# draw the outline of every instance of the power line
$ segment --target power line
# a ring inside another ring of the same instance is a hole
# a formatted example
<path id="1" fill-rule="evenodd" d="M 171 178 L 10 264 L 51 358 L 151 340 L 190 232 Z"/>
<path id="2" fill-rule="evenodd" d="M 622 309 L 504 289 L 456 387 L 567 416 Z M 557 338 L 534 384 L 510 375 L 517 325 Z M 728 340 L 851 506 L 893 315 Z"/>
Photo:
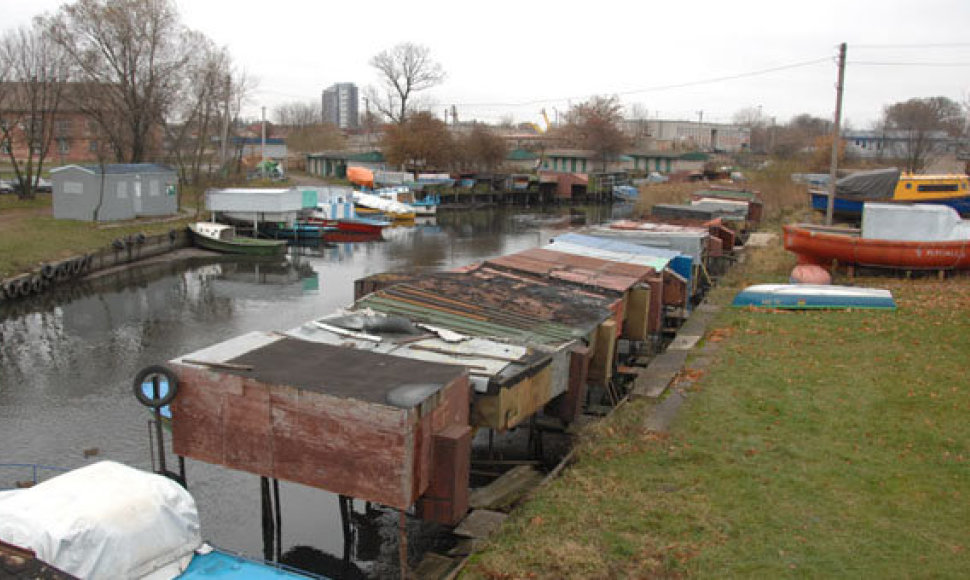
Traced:
<path id="1" fill-rule="evenodd" d="M 780 71 L 809 66 L 831 61 L 831 57 L 825 57 L 816 59 L 736 74 L 667 85 L 663 85 L 619 92 L 614 94 L 621 96 L 650 92 L 654 92 L 716 83 L 767 74 Z M 457 103 L 463 106 L 469 107 L 473 106 L 486 107 L 523 107 L 552 102 L 583 99 L 587 96 L 578 96 L 538 99 L 516 103 Z"/>
<path id="2" fill-rule="evenodd" d="M 961 67 L 970 66 L 970 62 L 891 62 L 869 61 L 849 61 L 848 64 L 870 66 L 907 66 L 930 67 Z"/>
<path id="3" fill-rule="evenodd" d="M 970 47 L 970 43 L 915 43 L 913 44 L 865 44 L 853 45 L 853 49 L 887 49 L 902 48 L 906 49 L 913 48 L 951 48 Z"/>

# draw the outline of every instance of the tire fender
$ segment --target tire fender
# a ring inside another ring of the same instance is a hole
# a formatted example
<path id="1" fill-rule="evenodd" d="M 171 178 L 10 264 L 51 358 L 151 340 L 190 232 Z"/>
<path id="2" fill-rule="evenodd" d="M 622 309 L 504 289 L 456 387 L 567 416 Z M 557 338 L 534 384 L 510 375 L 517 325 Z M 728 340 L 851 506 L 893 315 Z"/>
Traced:
<path id="1" fill-rule="evenodd" d="M 133 384 L 133 392 L 137 400 L 143 405 L 152 409 L 163 407 L 167 405 L 175 398 L 178 388 L 178 382 L 174 372 L 162 365 L 151 365 L 141 370 L 135 377 Z M 168 387 L 167 391 L 156 400 L 144 392 L 143 386 L 146 381 L 151 379 L 156 376 L 164 377 Z"/>

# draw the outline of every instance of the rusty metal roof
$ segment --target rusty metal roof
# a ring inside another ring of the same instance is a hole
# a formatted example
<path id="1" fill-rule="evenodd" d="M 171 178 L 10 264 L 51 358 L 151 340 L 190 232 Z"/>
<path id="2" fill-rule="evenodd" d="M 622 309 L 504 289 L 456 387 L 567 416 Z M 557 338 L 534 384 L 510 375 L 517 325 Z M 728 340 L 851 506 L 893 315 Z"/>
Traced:
<path id="1" fill-rule="evenodd" d="M 439 326 L 474 336 L 487 336 L 528 343 L 556 344 L 584 337 L 610 316 L 610 307 L 615 300 L 564 286 L 477 270 L 471 273 L 441 273 L 418 277 L 407 283 L 395 285 L 365 297 L 355 304 L 355 309 L 368 308 L 381 312 L 401 315 L 420 322 Z"/>
<path id="2" fill-rule="evenodd" d="M 649 266 L 617 262 L 543 249 L 533 249 L 489 260 L 486 264 L 495 268 L 526 272 L 536 275 L 587 287 L 623 293 L 650 276 L 656 274 L 656 270 Z"/>

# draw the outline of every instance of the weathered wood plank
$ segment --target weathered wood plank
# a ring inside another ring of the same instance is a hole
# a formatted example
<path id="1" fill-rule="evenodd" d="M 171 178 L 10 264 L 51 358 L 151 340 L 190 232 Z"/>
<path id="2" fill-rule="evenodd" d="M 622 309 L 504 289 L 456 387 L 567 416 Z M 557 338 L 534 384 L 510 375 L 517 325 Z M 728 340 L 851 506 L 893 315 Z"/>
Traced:
<path id="1" fill-rule="evenodd" d="M 431 552 L 427 552 L 419 564 L 412 572 L 414 578 L 427 579 L 431 580 L 447 578 L 461 563 L 461 559 L 445 556 Z"/>
<path id="2" fill-rule="evenodd" d="M 688 351 L 684 350 L 668 350 L 655 358 L 644 372 L 640 373 L 635 381 L 631 393 L 632 397 L 658 398 L 663 394 L 683 367 Z"/>
<path id="3" fill-rule="evenodd" d="M 455 529 L 453 533 L 459 536 L 482 539 L 489 537 L 497 531 L 508 516 L 507 514 L 495 511 L 482 509 L 472 511 Z"/>
<path id="4" fill-rule="evenodd" d="M 486 486 L 472 490 L 469 497 L 469 504 L 472 509 L 500 509 L 508 507 L 524 494 L 529 488 L 537 484 L 542 478 L 542 474 L 533 467 L 528 465 L 521 465 L 513 468 Z"/>

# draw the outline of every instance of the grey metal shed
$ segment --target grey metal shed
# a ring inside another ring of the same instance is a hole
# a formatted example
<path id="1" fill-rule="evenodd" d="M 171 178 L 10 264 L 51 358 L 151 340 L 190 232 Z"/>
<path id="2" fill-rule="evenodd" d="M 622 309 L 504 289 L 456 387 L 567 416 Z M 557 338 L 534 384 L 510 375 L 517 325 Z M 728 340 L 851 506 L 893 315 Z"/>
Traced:
<path id="1" fill-rule="evenodd" d="M 177 174 L 174 168 L 159 164 L 142 163 L 138 164 L 88 165 L 70 165 L 51 169 L 53 216 L 58 219 L 72 219 L 86 221 L 105 221 L 122 220 L 145 216 L 171 215 L 178 212 L 177 191 Z"/>

